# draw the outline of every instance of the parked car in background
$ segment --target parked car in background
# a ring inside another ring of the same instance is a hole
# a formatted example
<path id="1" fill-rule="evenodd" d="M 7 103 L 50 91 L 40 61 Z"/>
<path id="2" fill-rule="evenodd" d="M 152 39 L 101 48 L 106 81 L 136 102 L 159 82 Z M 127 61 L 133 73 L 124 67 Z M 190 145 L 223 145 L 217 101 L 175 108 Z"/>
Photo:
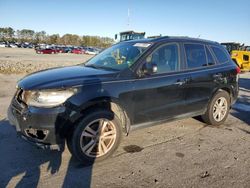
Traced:
<path id="1" fill-rule="evenodd" d="M 53 47 L 55 48 L 51 48 L 53 49 L 58 53 L 64 53 L 64 51 L 62 47 Z"/>
<path id="2" fill-rule="evenodd" d="M 10 43 L 9 46 L 12 48 L 18 48 L 18 45 L 14 43 Z"/>
<path id="3" fill-rule="evenodd" d="M 99 53 L 99 51 L 94 48 L 90 48 L 90 47 L 86 49 L 85 54 L 91 55 L 95 55 Z"/>
<path id="4" fill-rule="evenodd" d="M 75 48 L 71 47 L 63 47 L 63 53 L 72 53 L 72 50 Z"/>
<path id="5" fill-rule="evenodd" d="M 5 42 L 1 42 L 0 45 L 0 47 L 7 47 L 6 43 Z"/>
<path id="6" fill-rule="evenodd" d="M 35 53 L 42 54 L 54 54 L 58 53 L 57 50 L 50 48 L 46 49 L 38 49 L 34 50 L 37 52 Z"/>
<path id="7" fill-rule="evenodd" d="M 85 52 L 86 51 L 82 48 L 76 48 L 72 50 L 72 53 L 77 54 L 84 54 Z"/>

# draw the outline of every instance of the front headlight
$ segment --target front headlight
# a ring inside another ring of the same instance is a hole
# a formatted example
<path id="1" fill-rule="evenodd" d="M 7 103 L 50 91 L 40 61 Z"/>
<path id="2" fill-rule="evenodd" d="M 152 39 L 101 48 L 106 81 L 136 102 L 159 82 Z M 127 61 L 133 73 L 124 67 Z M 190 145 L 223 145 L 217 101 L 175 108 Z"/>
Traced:
<path id="1" fill-rule="evenodd" d="M 64 90 L 49 90 L 31 91 L 23 91 L 22 95 L 22 99 L 27 105 L 37 107 L 54 107 L 64 103 L 65 101 L 77 92 L 77 89 L 66 89 Z"/>

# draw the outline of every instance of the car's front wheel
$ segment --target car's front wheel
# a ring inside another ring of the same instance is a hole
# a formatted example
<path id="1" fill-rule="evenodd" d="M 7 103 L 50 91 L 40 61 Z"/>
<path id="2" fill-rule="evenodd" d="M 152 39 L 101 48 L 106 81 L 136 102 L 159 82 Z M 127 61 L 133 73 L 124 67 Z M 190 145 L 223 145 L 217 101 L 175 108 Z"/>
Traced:
<path id="1" fill-rule="evenodd" d="M 91 113 L 84 118 L 76 127 L 70 139 L 67 144 L 70 149 L 69 149 L 73 156 L 81 162 L 87 164 L 92 163 L 95 161 L 100 161 L 105 159 L 112 155 L 117 148 L 120 142 L 122 134 L 121 126 L 120 121 L 117 116 L 113 113 L 109 111 L 105 110 L 98 110 L 98 111 Z"/>
<path id="2" fill-rule="evenodd" d="M 202 117 L 202 118 L 207 124 L 212 125 L 218 126 L 224 123 L 228 115 L 230 107 L 230 97 L 227 91 L 218 91 L 214 96 L 210 103 L 209 104 L 206 112 Z"/>

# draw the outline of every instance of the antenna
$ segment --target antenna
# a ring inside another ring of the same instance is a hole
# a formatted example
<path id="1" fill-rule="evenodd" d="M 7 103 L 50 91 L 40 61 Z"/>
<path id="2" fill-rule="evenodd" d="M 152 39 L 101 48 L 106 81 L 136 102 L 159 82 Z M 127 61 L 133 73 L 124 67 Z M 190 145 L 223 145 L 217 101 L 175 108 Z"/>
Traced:
<path id="1" fill-rule="evenodd" d="M 129 29 L 130 27 L 130 9 L 128 7 L 128 14 L 127 25 Z"/>

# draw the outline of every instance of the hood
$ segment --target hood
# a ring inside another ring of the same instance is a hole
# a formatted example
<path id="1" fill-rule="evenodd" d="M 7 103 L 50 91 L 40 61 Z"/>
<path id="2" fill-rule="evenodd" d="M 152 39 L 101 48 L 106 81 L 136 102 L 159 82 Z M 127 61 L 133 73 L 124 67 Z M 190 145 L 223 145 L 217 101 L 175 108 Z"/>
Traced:
<path id="1" fill-rule="evenodd" d="M 106 81 L 113 80 L 117 77 L 117 72 L 108 70 L 91 68 L 92 67 L 86 67 L 78 65 L 79 66 L 74 66 L 58 68 L 55 68 L 42 71 L 31 74 L 25 77 L 18 82 L 18 86 L 24 90 L 45 89 L 59 88 L 70 87 L 78 85 L 82 85 L 86 84 L 95 83 Z"/>

